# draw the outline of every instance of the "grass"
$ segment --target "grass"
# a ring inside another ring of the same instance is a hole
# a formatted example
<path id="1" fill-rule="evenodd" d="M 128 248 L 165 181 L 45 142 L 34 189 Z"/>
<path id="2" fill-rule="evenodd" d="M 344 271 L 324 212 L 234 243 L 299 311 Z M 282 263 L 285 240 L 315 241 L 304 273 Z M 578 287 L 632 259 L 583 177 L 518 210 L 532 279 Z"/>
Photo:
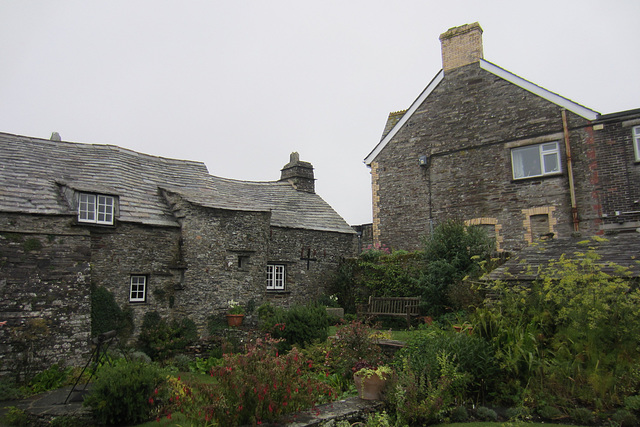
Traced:
<path id="1" fill-rule="evenodd" d="M 401 341 L 406 341 L 410 338 L 414 331 L 408 330 L 391 330 L 391 339 Z M 329 326 L 328 336 L 334 336 L 337 330 L 336 326 Z M 380 333 L 386 333 L 390 330 L 379 330 Z"/>
<path id="2" fill-rule="evenodd" d="M 578 427 L 575 425 L 555 424 L 541 423 L 517 422 L 469 422 L 467 423 L 461 423 L 439 424 L 440 427 L 519 427 L 523 426 L 530 427 L 549 427 L 550 425 L 554 427 Z"/>

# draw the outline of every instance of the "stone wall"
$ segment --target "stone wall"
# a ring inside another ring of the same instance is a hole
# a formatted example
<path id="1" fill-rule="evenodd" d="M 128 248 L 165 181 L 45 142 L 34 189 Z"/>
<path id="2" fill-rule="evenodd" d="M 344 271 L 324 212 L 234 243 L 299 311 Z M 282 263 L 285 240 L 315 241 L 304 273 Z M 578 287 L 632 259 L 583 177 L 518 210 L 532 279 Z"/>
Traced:
<path id="1" fill-rule="evenodd" d="M 103 286 L 113 293 L 116 301 L 121 308 L 130 308 L 134 316 L 134 333 L 138 332 L 145 312 L 154 310 L 165 316 L 172 316 L 178 309 L 179 296 L 183 267 L 180 242 L 181 236 L 179 227 L 168 227 L 148 226 L 140 224 L 119 222 L 115 227 L 106 227 L 88 226 L 91 234 L 92 283 L 96 286 Z M 147 280 L 146 302 L 130 302 L 131 275 L 145 275 Z"/>
<path id="2" fill-rule="evenodd" d="M 394 249 L 419 249 L 424 236 L 438 223 L 448 218 L 464 220 L 482 220 L 495 233 L 497 225 L 503 249 L 510 250 L 520 248 L 533 238 L 530 225 L 532 212 L 549 215 L 550 231 L 560 236 L 569 236 L 573 229 L 564 144 L 562 112 L 560 107 L 481 69 L 477 63 L 448 71 L 443 80 L 379 154 L 371 165 L 374 200 L 374 237 L 377 243 L 385 244 Z M 588 137 L 588 121 L 567 111 L 576 181 L 576 188 L 581 228 L 596 229 L 592 195 L 594 187 L 584 142 Z M 518 180 L 512 178 L 510 149 L 518 146 L 558 140 L 561 153 L 562 173 L 556 176 Z M 428 164 L 422 167 L 417 160 L 424 155 L 428 156 Z"/>
<path id="3" fill-rule="evenodd" d="M 65 216 L 41 216 L 0 213 L 0 321 L 6 321 L 6 325 L 0 327 L 0 374 L 24 374 L 26 370 L 47 368 L 54 363 L 65 365 L 81 365 L 86 362 L 90 351 L 90 237 L 86 230 L 73 226 L 73 219 Z M 33 351 L 26 350 L 26 346 L 33 346 Z M 26 362 L 25 358 L 33 358 L 31 362 Z"/>
<path id="4" fill-rule="evenodd" d="M 282 291 L 266 291 L 266 284 L 263 279 L 263 292 L 266 299 L 275 305 L 287 307 L 293 304 L 304 304 L 313 301 L 326 292 L 327 287 L 343 258 L 354 256 L 357 252 L 357 235 L 353 234 L 334 233 L 308 230 L 272 227 L 268 258 L 269 263 L 284 264 L 286 273 L 286 289 Z"/>
<path id="5" fill-rule="evenodd" d="M 213 209 L 192 204 L 176 195 L 168 195 L 175 213 L 180 219 L 182 231 L 182 254 L 186 268 L 184 272 L 184 289 L 176 293 L 176 304 L 185 315 L 189 315 L 200 326 L 205 326 L 207 317 L 211 315 L 220 316 L 224 315 L 228 308 L 228 301 L 233 300 L 245 306 L 251 301 L 259 305 L 263 296 L 266 282 L 265 277 L 266 256 L 269 244 L 269 234 L 270 213 Z"/>
<path id="6" fill-rule="evenodd" d="M 633 145 L 632 130 L 634 126 L 640 126 L 640 110 L 635 113 L 620 117 L 616 120 L 607 121 L 592 132 L 596 147 L 592 156 L 593 167 L 597 167 L 598 173 L 596 180 L 601 196 L 601 208 L 605 230 L 609 231 L 616 230 L 620 231 L 633 230 L 640 227 L 640 164 L 636 159 Z"/>

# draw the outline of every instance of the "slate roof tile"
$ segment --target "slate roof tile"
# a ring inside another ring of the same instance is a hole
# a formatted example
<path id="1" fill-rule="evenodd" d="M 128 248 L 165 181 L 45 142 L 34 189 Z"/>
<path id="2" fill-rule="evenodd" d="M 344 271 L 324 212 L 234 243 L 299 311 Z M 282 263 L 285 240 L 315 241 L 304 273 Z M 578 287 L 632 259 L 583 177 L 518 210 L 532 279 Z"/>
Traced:
<path id="1" fill-rule="evenodd" d="M 558 260 L 563 254 L 568 258 L 577 258 L 588 252 L 594 252 L 599 258 L 596 262 L 606 274 L 615 274 L 615 268 L 612 264 L 628 268 L 632 277 L 640 277 L 640 233 L 623 233 L 615 235 L 608 235 L 601 237 L 562 238 L 539 241 L 523 249 L 501 266 L 484 276 L 482 280 L 525 281 L 536 280 L 539 269 L 547 267 L 551 260 Z"/>
<path id="2" fill-rule="evenodd" d="M 136 222 L 148 224 L 178 226 L 177 222 L 161 193 L 161 188 L 176 192 L 191 202 L 206 207 L 235 210 L 271 212 L 272 226 L 309 229 L 354 234 L 351 227 L 317 194 L 295 190 L 288 182 L 254 182 L 234 180 L 211 176 L 203 162 L 171 159 L 153 156 L 111 145 L 100 145 L 53 141 L 3 133 L 0 134 L 0 211 L 42 214 L 76 214 L 61 195 L 60 185 L 76 190 L 119 196 L 120 221 Z"/>

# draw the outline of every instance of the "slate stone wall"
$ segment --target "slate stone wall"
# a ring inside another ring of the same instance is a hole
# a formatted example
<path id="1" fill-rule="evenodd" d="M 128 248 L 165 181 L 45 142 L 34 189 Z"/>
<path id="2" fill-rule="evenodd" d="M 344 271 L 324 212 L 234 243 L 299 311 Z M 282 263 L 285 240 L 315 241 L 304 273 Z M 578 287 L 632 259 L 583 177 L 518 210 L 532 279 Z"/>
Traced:
<path id="1" fill-rule="evenodd" d="M 305 304 L 313 301 L 326 292 L 327 286 L 335 274 L 342 259 L 346 257 L 353 257 L 357 252 L 357 238 L 356 234 L 333 233 L 308 230 L 272 227 L 268 258 L 268 263 L 285 264 L 285 291 L 266 291 L 266 282 L 263 277 L 261 285 L 265 299 L 278 306 L 288 307 L 294 304 Z"/>
<path id="2" fill-rule="evenodd" d="M 85 363 L 90 352 L 89 340 L 90 334 L 90 238 L 87 231 L 73 226 L 73 219 L 65 216 L 43 216 L 0 213 L 0 321 L 7 321 L 6 325 L 0 327 L 0 374 L 23 374 L 26 368 L 47 369 L 53 362 L 63 365 L 81 365 Z M 25 357 L 33 357 L 33 364 L 25 364 Z M 34 352 L 26 350 L 25 344 L 33 345 Z"/>
<path id="3" fill-rule="evenodd" d="M 213 209 L 192 204 L 178 196 L 168 194 L 168 199 L 173 206 L 174 212 L 180 219 L 182 230 L 182 255 L 186 269 L 184 273 L 184 289 L 176 293 L 176 305 L 185 315 L 189 315 L 198 325 L 204 327 L 208 315 L 222 316 L 228 311 L 228 301 L 233 300 L 245 306 L 252 300 L 258 307 L 266 286 L 265 270 L 269 240 L 270 213 Z"/>
<path id="4" fill-rule="evenodd" d="M 176 310 L 178 293 L 176 289 L 181 283 L 182 270 L 180 240 L 181 236 L 179 227 L 167 227 L 147 226 L 140 224 L 119 222 L 115 227 L 87 226 L 91 233 L 92 272 L 92 283 L 96 286 L 103 286 L 110 291 L 121 308 L 130 308 L 134 316 L 134 333 L 138 333 L 144 314 L 148 311 L 157 311 L 164 316 L 172 316 Z M 146 302 L 130 302 L 130 281 L 132 275 L 145 275 L 147 279 Z"/>
<path id="5" fill-rule="evenodd" d="M 551 216 L 556 236 L 569 236 L 573 230 L 561 108 L 482 69 L 476 63 L 446 72 L 443 80 L 375 159 L 371 166 L 374 201 L 374 239 L 395 249 L 419 249 L 424 236 L 439 222 L 449 218 L 468 220 L 483 218 L 495 222 L 501 229 L 504 250 L 516 249 L 525 245 L 532 232 L 527 222 L 534 209 L 541 208 Z M 576 181 L 576 188 L 581 229 L 596 229 L 593 195 L 594 186 L 584 143 L 588 136 L 588 121 L 567 111 Z M 563 173 L 557 176 L 513 181 L 509 149 L 517 146 L 549 141 L 559 141 Z M 417 160 L 424 155 L 428 156 L 428 166 L 420 166 Z"/>
<path id="6" fill-rule="evenodd" d="M 636 162 L 633 144 L 632 130 L 634 126 L 640 126 L 640 112 L 636 112 L 636 114 L 603 123 L 600 129 L 593 131 L 593 137 L 596 149 L 592 156 L 592 162 L 598 171 L 597 182 L 601 197 L 601 207 L 605 230 L 631 230 L 640 227 L 640 163 Z"/>

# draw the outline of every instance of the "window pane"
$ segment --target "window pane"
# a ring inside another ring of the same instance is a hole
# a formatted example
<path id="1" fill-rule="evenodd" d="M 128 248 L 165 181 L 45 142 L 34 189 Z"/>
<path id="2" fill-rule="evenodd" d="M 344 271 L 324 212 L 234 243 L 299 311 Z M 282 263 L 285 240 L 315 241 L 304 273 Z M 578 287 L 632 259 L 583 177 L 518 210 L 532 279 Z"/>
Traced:
<path id="1" fill-rule="evenodd" d="M 145 301 L 146 283 L 146 276 L 131 276 L 130 299 L 131 302 L 140 301 Z"/>
<path id="2" fill-rule="evenodd" d="M 520 178 L 532 176 L 538 176 L 542 174 L 540 159 L 539 146 L 530 146 L 512 150 L 512 157 L 514 178 Z"/>
<path id="3" fill-rule="evenodd" d="M 79 221 L 90 222 L 95 222 L 95 195 L 89 194 L 85 194 L 81 193 L 79 199 Z"/>
<path id="4" fill-rule="evenodd" d="M 276 290 L 285 290 L 285 265 L 267 265 L 267 289 Z"/>
<path id="5" fill-rule="evenodd" d="M 98 196 L 98 214 L 97 223 L 104 223 L 113 224 L 113 197 L 107 196 Z"/>
<path id="6" fill-rule="evenodd" d="M 543 155 L 544 165 L 544 172 L 547 173 L 558 172 L 559 170 L 558 154 L 557 153 L 554 153 L 550 154 L 545 154 Z"/>

